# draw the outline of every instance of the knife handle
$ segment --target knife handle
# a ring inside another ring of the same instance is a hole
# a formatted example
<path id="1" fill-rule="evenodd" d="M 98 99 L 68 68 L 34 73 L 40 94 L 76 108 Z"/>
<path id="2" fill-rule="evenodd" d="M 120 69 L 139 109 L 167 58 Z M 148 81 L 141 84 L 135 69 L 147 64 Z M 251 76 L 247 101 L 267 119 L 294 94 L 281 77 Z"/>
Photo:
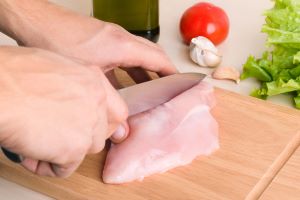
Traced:
<path id="1" fill-rule="evenodd" d="M 6 149 L 2 147 L 1 148 L 5 156 L 11 161 L 17 163 L 21 163 L 23 159 L 22 158 L 21 156 Z"/>

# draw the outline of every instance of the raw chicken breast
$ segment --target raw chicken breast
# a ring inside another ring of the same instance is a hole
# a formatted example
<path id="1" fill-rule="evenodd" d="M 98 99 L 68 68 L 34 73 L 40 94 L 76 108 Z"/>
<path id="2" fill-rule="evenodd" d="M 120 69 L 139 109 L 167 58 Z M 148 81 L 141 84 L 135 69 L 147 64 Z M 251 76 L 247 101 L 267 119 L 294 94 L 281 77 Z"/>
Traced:
<path id="1" fill-rule="evenodd" d="M 175 167 L 188 164 L 199 155 L 209 155 L 215 150 L 219 148 L 218 135 L 218 127 L 217 123 L 210 113 L 210 109 L 214 106 L 215 100 L 212 86 L 203 82 L 172 99 L 168 102 L 153 109 L 136 115 L 129 118 L 130 136 L 122 144 L 112 145 L 108 153 L 103 173 L 103 181 L 106 183 L 119 184 L 136 180 L 141 180 L 145 177 L 157 173 L 162 173 Z"/>

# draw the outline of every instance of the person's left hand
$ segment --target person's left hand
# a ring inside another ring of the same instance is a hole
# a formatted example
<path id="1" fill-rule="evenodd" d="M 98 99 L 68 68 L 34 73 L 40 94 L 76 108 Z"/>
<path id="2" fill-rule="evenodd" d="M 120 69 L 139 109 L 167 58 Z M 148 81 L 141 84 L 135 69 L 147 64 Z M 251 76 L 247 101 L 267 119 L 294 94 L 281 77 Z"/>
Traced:
<path id="1" fill-rule="evenodd" d="M 99 66 L 105 73 L 117 67 L 122 67 L 132 75 L 136 82 L 143 82 L 149 78 L 147 74 L 138 69 L 138 73 L 136 67 L 155 72 L 162 76 L 173 74 L 178 72 L 161 47 L 143 38 L 131 34 L 121 27 L 115 24 L 104 22 L 91 17 L 84 16 L 68 10 L 54 4 L 44 1 L 30 0 L 30 3 L 18 1 L 14 1 L 14 4 L 9 1 L 5 4 L 11 5 L 11 12 L 17 12 L 16 16 L 10 13 L 6 13 L 9 23 L 2 26 L 4 31 L 17 40 L 20 45 L 31 47 L 36 47 L 46 49 L 74 59 L 90 66 L 93 65 Z M 40 11 L 45 10 L 45 12 Z"/>
<path id="2" fill-rule="evenodd" d="M 88 28 L 83 28 L 84 32 L 83 34 L 77 33 L 77 37 L 72 41 L 68 41 L 65 37 L 69 33 L 62 33 L 59 37 L 53 38 L 48 42 L 46 47 L 42 42 L 34 46 L 45 48 L 80 61 L 86 64 L 99 66 L 108 76 L 111 82 L 115 87 L 120 88 L 114 76 L 113 71 L 114 68 L 119 67 L 127 72 L 136 83 L 140 83 L 151 79 L 145 70 L 149 71 L 156 72 L 161 76 L 171 75 L 177 72 L 176 69 L 160 46 L 141 37 L 137 36 L 131 34 L 121 27 L 115 24 L 105 22 L 91 18 L 84 18 L 82 23 Z M 65 31 L 70 31 L 67 28 Z"/>

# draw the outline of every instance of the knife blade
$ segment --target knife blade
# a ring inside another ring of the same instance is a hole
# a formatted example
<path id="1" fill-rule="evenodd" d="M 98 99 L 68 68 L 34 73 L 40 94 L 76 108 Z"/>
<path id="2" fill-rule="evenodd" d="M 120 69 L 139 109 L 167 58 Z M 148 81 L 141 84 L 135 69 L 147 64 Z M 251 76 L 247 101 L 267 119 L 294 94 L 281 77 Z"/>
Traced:
<path id="1" fill-rule="evenodd" d="M 129 112 L 129 116 L 148 110 L 166 102 L 183 92 L 191 88 L 203 80 L 206 76 L 205 74 L 197 73 L 182 73 L 180 74 L 176 74 L 157 79 L 146 82 L 129 87 L 119 90 L 119 93 L 126 103 L 128 107 Z"/>
<path id="2" fill-rule="evenodd" d="M 168 76 L 150 81 L 119 90 L 119 93 L 127 104 L 129 111 L 129 116 L 148 110 L 166 102 L 183 92 L 191 88 L 203 80 L 206 76 L 205 74 L 197 73 L 182 73 Z M 21 156 L 2 147 L 1 148 L 4 154 L 7 158 L 13 162 L 18 163 L 22 163 L 22 156 Z"/>

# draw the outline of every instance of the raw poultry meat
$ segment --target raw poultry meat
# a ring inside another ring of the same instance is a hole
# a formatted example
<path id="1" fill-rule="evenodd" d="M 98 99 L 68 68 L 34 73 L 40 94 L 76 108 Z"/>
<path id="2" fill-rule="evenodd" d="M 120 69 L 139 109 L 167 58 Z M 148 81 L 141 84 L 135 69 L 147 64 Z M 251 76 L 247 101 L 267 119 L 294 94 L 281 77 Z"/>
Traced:
<path id="1" fill-rule="evenodd" d="M 119 184 L 136 180 L 141 180 L 145 177 L 157 173 L 162 173 L 175 167 L 188 164 L 199 155 L 208 155 L 219 148 L 218 133 L 218 124 L 210 113 L 210 109 L 215 105 L 215 100 L 213 91 L 213 87 L 203 82 L 177 96 L 168 102 L 148 111 L 131 116 L 128 120 L 130 128 L 130 135 L 123 143 L 114 145 L 113 143 L 108 153 L 103 173 L 103 181 L 106 183 Z"/>

